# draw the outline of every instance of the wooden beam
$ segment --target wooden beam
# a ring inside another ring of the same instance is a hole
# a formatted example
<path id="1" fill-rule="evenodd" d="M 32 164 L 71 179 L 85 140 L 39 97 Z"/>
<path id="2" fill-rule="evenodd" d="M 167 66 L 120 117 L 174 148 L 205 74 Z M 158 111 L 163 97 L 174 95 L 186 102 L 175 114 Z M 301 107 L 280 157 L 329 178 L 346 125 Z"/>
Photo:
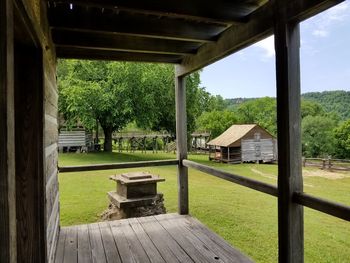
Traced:
<path id="1" fill-rule="evenodd" d="M 299 22 L 288 22 L 288 14 L 283 7 L 289 0 L 275 1 L 275 39 L 276 61 L 277 106 L 278 153 L 278 211 L 279 263 L 304 262 L 304 235 L 303 212 L 303 206 L 293 202 L 292 197 L 295 192 L 303 192 L 302 164 L 301 145 L 301 124 L 300 101 L 300 37 Z"/>
<path id="2" fill-rule="evenodd" d="M 188 160 L 183 160 L 182 162 L 184 166 L 195 169 L 199 171 L 203 172 L 234 183 L 262 192 L 277 197 L 277 187 L 257 180 L 251 179 L 245 176 L 242 176 L 227 172 L 208 166 L 201 164 Z"/>
<path id="3" fill-rule="evenodd" d="M 101 50 L 90 48 L 85 48 L 69 47 L 58 46 L 56 49 L 56 54 L 58 58 L 75 59 L 103 60 L 116 61 L 125 61 L 148 62 L 171 63 L 181 63 L 182 56 L 178 55 L 162 54 L 144 53 L 132 52 L 114 51 L 108 50 Z"/>
<path id="4" fill-rule="evenodd" d="M 180 2 L 175 0 L 171 1 L 147 0 L 149 1 L 137 0 L 132 1 L 128 0 L 68 0 L 50 1 L 49 2 L 57 4 L 68 4 L 73 3 L 73 9 L 75 5 L 90 7 L 95 7 L 107 9 L 112 9 L 134 13 L 151 15 L 174 18 L 178 18 L 202 22 L 211 22 L 227 24 L 238 23 L 244 22 L 249 14 L 267 1 L 264 0 L 258 0 L 246 2 L 218 0 L 214 5 L 209 1 L 193 0 L 195 1 L 182 1 Z"/>
<path id="5" fill-rule="evenodd" d="M 221 24 L 194 22 L 180 19 L 172 19 L 164 17 L 152 16 L 126 13 L 121 11 L 118 13 L 105 11 L 103 12 L 99 9 L 93 8 L 89 9 L 78 7 L 71 10 L 67 7 L 57 6 L 48 9 L 50 25 L 52 28 L 69 29 L 79 31 L 118 33 L 126 34 L 135 36 L 154 37 L 159 38 L 180 40 L 202 42 L 214 41 L 219 34 L 228 27 Z"/>
<path id="6" fill-rule="evenodd" d="M 93 165 L 73 166 L 67 166 L 59 167 L 59 171 L 60 173 L 73 172 L 90 171 L 101 170 L 120 169 L 131 168 L 144 167 L 161 166 L 174 165 L 178 165 L 179 161 L 177 160 L 161 160 L 157 161 L 150 161 L 128 162 L 122 163 L 100 164 Z"/>
<path id="7" fill-rule="evenodd" d="M 315 197 L 305 193 L 294 193 L 293 198 L 294 202 L 295 202 L 299 204 L 310 208 L 316 210 L 345 220 L 350 221 L 350 207 L 346 205 L 333 202 L 323 199 Z"/>
<path id="8" fill-rule="evenodd" d="M 176 67 L 176 76 L 182 76 L 187 75 L 195 71 L 208 65 L 261 40 L 273 34 L 274 27 L 273 23 L 274 19 L 273 1 L 269 1 L 269 2 L 250 15 L 249 20 L 246 24 L 232 26 L 222 33 L 216 43 L 206 43 L 200 48 L 195 56 L 191 56 L 185 57 L 180 65 Z M 287 15 L 287 19 L 293 21 L 300 21 L 304 20 L 344 1 L 345 0 L 312 0 L 308 1 L 300 0 L 291 0 L 282 8 L 286 9 Z"/>
<path id="9" fill-rule="evenodd" d="M 59 47 L 75 47 L 105 50 L 148 53 L 179 55 L 186 55 L 195 54 L 196 50 L 200 47 L 201 43 L 195 42 L 190 42 L 174 40 L 149 38 L 133 36 L 113 34 L 90 33 L 86 32 L 78 32 L 66 30 L 52 30 L 53 42 Z"/>
<path id="10" fill-rule="evenodd" d="M 189 214 L 189 204 L 188 181 L 188 169 L 183 165 L 182 160 L 187 159 L 187 125 L 186 102 L 186 94 L 185 77 L 175 77 L 175 89 L 176 111 L 176 132 L 177 154 L 177 158 L 179 162 L 177 174 L 178 180 L 178 214 Z"/>
<path id="11" fill-rule="evenodd" d="M 15 190 L 15 144 L 14 140 L 15 135 L 14 106 L 14 30 L 13 1 L 11 0 L 0 1 L 0 95 L 0 160 L 0 248 L 0 262 L 9 263 L 17 262 L 16 251 L 16 213 Z"/>

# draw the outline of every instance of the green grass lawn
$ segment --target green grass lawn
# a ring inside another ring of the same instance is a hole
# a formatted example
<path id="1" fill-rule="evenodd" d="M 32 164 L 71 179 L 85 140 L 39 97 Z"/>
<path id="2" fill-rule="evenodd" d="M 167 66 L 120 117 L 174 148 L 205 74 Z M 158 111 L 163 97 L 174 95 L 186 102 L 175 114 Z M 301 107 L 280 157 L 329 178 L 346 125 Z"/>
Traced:
<path id="1" fill-rule="evenodd" d="M 277 262 L 277 202 L 276 198 L 220 179 L 195 170 L 189 170 L 190 213 L 233 245 L 258 262 Z M 159 184 L 158 190 L 164 193 L 165 203 L 168 212 L 177 212 L 177 193 L 176 166 L 167 166 L 163 167 L 151 167 L 123 170 L 114 170 L 59 174 L 60 191 L 61 225 L 72 225 L 99 221 L 99 215 L 108 207 L 107 191 L 115 189 L 115 183 L 107 179 L 111 175 L 133 170 L 138 171 L 149 171 L 165 178 L 165 182 Z M 350 223 L 309 209 L 305 207 L 305 262 L 350 262 Z M 350 173 L 340 173 L 337 178 L 327 177 L 327 173 L 322 177 L 308 176 L 304 177 L 304 191 L 314 195 L 350 205 Z M 78 165 L 98 163 L 168 159 L 177 158 L 174 154 L 111 153 L 113 154 L 100 153 L 78 154 L 59 154 L 59 166 Z M 276 184 L 277 166 L 264 164 L 247 164 L 231 165 L 209 162 L 205 155 L 190 155 L 189 159 L 211 166 L 272 184 Z M 306 175 L 311 175 L 321 171 L 316 168 L 307 168 L 302 172 Z"/>

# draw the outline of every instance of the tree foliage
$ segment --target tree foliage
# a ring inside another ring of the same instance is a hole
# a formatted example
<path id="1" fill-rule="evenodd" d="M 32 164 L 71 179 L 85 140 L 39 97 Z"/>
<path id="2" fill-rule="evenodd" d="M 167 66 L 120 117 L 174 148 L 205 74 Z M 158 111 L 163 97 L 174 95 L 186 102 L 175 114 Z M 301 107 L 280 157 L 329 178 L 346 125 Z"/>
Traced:
<path id="1" fill-rule="evenodd" d="M 263 97 L 265 98 L 261 98 L 244 102 L 238 107 L 236 111 L 237 117 L 240 123 L 250 124 L 255 123 L 268 130 L 270 133 L 275 134 L 277 133 L 276 120 L 276 99 L 268 97 Z"/>
<path id="2" fill-rule="evenodd" d="M 97 119 L 105 133 L 105 142 L 104 149 L 108 151 L 112 149 L 111 145 L 112 133 L 120 130 L 133 120 L 141 127 L 158 131 L 163 130 L 175 134 L 175 79 L 173 66 L 160 64 L 113 62 L 66 60 L 61 60 L 58 65 L 59 87 L 59 110 L 64 116 L 68 124 L 75 124 L 77 120 L 81 121 L 86 128 L 93 129 Z M 187 115 L 188 133 L 193 132 L 195 128 L 195 121 L 202 112 L 208 108 L 208 102 L 212 101 L 211 95 L 203 88 L 199 88 L 200 82 L 200 76 L 197 71 L 186 78 Z"/>
<path id="3" fill-rule="evenodd" d="M 231 126 L 234 124 L 238 123 L 238 122 L 237 118 L 233 112 L 229 111 L 221 111 L 216 110 L 209 112 L 205 112 L 198 118 L 197 123 L 197 130 L 202 131 L 210 131 L 212 139 L 218 136 Z"/>
<path id="4" fill-rule="evenodd" d="M 313 92 L 303 94 L 302 96 L 304 99 L 313 101 L 318 103 L 323 107 L 326 112 L 334 112 L 338 115 L 340 116 L 341 120 L 346 120 L 350 119 L 350 91 L 346 91 L 338 90 L 336 91 Z"/>
<path id="5" fill-rule="evenodd" d="M 350 157 L 350 120 L 349 120 L 345 122 L 344 122 L 338 127 L 334 130 L 334 135 L 336 140 L 336 144 L 337 156 L 340 158 L 345 158 L 349 159 Z"/>
<path id="6" fill-rule="evenodd" d="M 312 116 L 310 115 L 305 117 L 302 121 L 302 142 L 303 154 L 307 157 L 324 157 L 331 156 L 335 154 L 335 140 L 333 131 L 337 124 L 338 123 L 334 120 L 325 116 Z"/>

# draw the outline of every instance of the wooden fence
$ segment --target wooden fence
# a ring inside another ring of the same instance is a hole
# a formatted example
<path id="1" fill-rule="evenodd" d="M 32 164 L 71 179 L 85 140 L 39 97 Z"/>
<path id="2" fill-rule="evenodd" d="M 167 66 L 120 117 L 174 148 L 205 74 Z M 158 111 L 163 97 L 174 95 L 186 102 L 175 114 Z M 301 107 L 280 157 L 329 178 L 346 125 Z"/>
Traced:
<path id="1" fill-rule="evenodd" d="M 318 167 L 325 170 L 327 169 L 330 170 L 349 171 L 350 171 L 350 160 L 342 159 L 321 158 L 307 158 L 303 157 L 302 162 L 304 167 L 310 166 L 314 167 Z"/>

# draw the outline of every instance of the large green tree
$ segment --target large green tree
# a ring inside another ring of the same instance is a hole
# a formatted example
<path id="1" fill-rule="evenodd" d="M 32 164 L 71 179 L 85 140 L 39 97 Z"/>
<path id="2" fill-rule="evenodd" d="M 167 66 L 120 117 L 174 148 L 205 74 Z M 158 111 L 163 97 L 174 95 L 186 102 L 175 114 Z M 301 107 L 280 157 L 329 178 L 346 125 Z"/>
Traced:
<path id="1" fill-rule="evenodd" d="M 133 119 L 134 113 L 135 94 L 139 88 L 142 70 L 138 64 L 126 63 L 115 63 L 96 61 L 74 61 L 60 61 L 58 66 L 59 86 L 59 110 L 64 116 L 67 121 L 73 123 L 79 120 L 83 123 L 85 127 L 92 129 L 97 119 L 105 133 L 104 151 L 112 151 L 112 133 L 121 129 Z"/>
<path id="2" fill-rule="evenodd" d="M 78 119 L 88 128 L 92 129 L 95 125 L 96 120 L 100 123 L 105 135 L 104 151 L 112 151 L 112 132 L 122 130 L 130 121 L 135 121 L 140 127 L 155 130 L 165 130 L 175 135 L 175 98 L 174 67 L 170 65 L 158 64 L 107 62 L 95 61 L 61 60 L 58 65 L 59 87 L 59 110 L 64 116 L 68 123 L 75 123 Z M 199 88 L 200 76 L 197 71 L 186 78 L 188 133 L 192 132 L 195 127 L 195 120 L 204 110 L 207 104 L 206 99 L 207 93 L 204 88 Z"/>

